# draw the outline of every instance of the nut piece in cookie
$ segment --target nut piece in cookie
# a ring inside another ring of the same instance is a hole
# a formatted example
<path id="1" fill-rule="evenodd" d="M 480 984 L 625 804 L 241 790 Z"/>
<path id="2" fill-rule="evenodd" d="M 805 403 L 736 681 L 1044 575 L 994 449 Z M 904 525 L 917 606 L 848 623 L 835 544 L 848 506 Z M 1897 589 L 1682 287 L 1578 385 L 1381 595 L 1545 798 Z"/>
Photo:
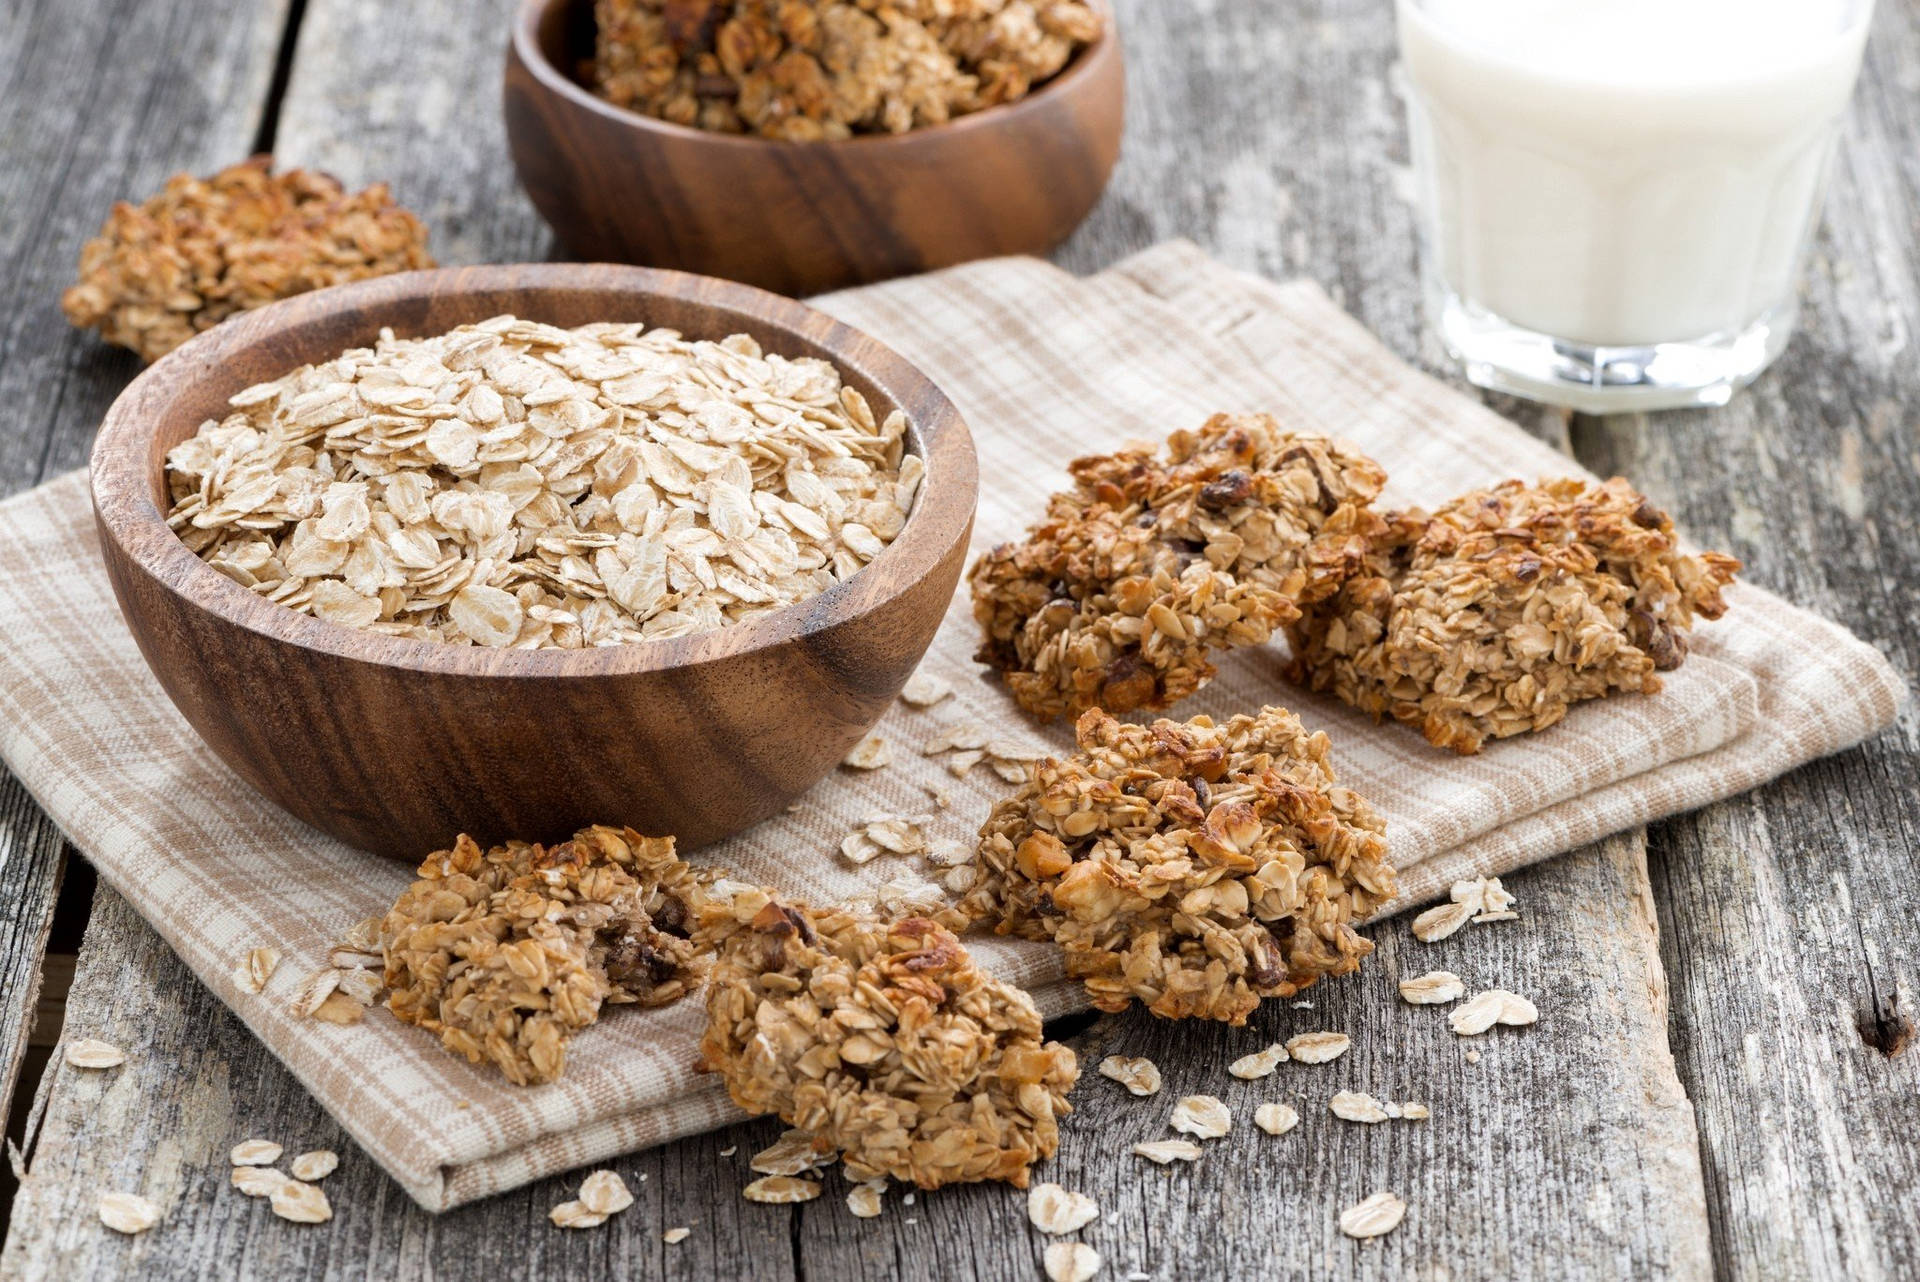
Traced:
<path id="1" fill-rule="evenodd" d="M 975 616 L 985 632 L 978 660 L 1000 670 L 1019 705 L 1042 720 L 1099 707 L 1111 713 L 1167 706 L 1201 688 L 1215 673 L 1210 652 L 1264 643 L 1306 605 L 1328 596 L 1361 567 L 1379 519 L 1368 508 L 1384 482 L 1384 471 L 1353 448 L 1332 438 L 1286 431 L 1266 415 L 1216 415 L 1196 432 L 1175 431 L 1162 451 L 1139 449 L 1077 459 L 1070 466 L 1074 490 L 1052 496 L 1046 521 L 1032 528 L 1024 541 L 994 547 L 971 570 Z"/>
<path id="2" fill-rule="evenodd" d="M 1328 691 L 1378 719 L 1388 715 L 1418 727 L 1433 744 L 1464 754 L 1476 753 L 1484 742 L 1554 725 L 1573 703 L 1619 691 L 1658 692 L 1659 673 L 1681 666 L 1694 618 L 1718 619 L 1726 607 L 1721 594 L 1740 564 L 1720 553 L 1682 554 L 1669 518 L 1618 477 L 1601 485 L 1568 478 L 1529 486 L 1515 480 L 1457 498 L 1429 516 L 1418 511 L 1392 515 L 1389 535 L 1377 541 L 1366 569 L 1288 627 L 1296 657 L 1291 676 L 1315 691 Z"/>
<path id="3" fill-rule="evenodd" d="M 1097 1008 L 1118 1012 L 1137 999 L 1162 1017 L 1204 1017 L 1242 1024 L 1264 998 L 1289 998 L 1324 975 L 1352 972 L 1372 947 L 1353 927 L 1394 892 L 1382 821 L 1361 797 L 1335 784 L 1326 735 L 1308 732 L 1291 712 L 1271 706 L 1216 726 L 1208 717 L 1132 726 L 1094 709 L 1077 722 L 1078 754 L 1036 766 L 1031 782 L 997 805 L 981 833 L 976 884 L 946 919 L 960 925 L 982 922 L 1003 933 L 1057 941 L 1065 950 L 1069 973 L 1083 981 Z"/>
<path id="4" fill-rule="evenodd" d="M 427 232 L 415 215 L 393 203 L 383 183 L 350 195 L 327 174 L 295 169 L 272 175 L 271 158 L 262 154 L 204 179 L 181 173 L 170 179 L 163 191 L 139 205 L 116 203 L 100 233 L 82 248 L 78 282 L 63 293 L 61 304 L 72 325 L 97 328 L 105 341 L 130 348 L 149 362 L 236 312 L 326 286 L 435 265 L 426 250 Z"/>
<path id="5" fill-rule="evenodd" d="M 542 1083 L 561 1076 L 569 1036 L 596 1021 L 604 1004 L 666 1005 L 696 985 L 705 961 L 690 938 L 702 892 L 702 875 L 675 857 L 673 837 L 649 838 L 629 829 L 595 826 L 552 848 L 517 841 L 485 851 L 463 834 L 451 849 L 430 855 L 380 926 L 392 1013 L 439 1035 L 446 1048 L 475 1062 L 490 1061 L 515 1084 Z"/>
<path id="6" fill-rule="evenodd" d="M 839 1152 L 855 1181 L 885 1176 L 929 1188 L 951 1183 L 997 1179 L 1026 1187 L 1030 1165 L 1055 1153 L 1059 1140 L 1057 1119 L 1070 1111 L 1066 1098 L 1079 1072 L 1071 1049 L 1044 1040 L 1040 1015 L 1025 992 L 983 974 L 950 931 L 920 916 L 884 923 L 840 909 L 811 910 L 729 882 L 731 896 L 714 895 L 701 912 L 700 939 L 715 944 L 717 956 L 707 992 L 708 1023 L 701 1045 L 703 1065 L 723 1077 L 735 1103 L 755 1114 L 774 1113 L 812 1136 L 821 1153 Z"/>

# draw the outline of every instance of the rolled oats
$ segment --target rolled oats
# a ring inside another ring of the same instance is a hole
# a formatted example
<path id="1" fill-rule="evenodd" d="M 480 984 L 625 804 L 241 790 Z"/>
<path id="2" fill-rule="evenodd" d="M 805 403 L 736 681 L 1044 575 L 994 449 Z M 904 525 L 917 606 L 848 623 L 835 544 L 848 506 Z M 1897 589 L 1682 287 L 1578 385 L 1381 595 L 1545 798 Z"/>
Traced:
<path id="1" fill-rule="evenodd" d="M 861 133 L 901 133 L 1019 98 L 1061 70 L 1077 50 L 1099 36 L 1101 24 L 1095 9 L 1079 0 L 596 0 L 597 42 L 591 77 L 595 92 L 617 105 L 679 124 L 725 133 L 748 133 L 797 142 L 841 140 Z"/>
<path id="2" fill-rule="evenodd" d="M 1364 1123 L 1378 1123 L 1394 1119 L 1423 1120 L 1429 1117 L 1429 1109 L 1423 1104 L 1414 1102 L 1400 1103 L 1379 1100 L 1363 1092 L 1341 1091 L 1330 1099 L 1330 1110 L 1336 1115 L 1346 1120 Z"/>
<path id="3" fill-rule="evenodd" d="M 1467 924 L 1473 913 L 1467 905 L 1459 903 L 1445 903 L 1426 910 L 1416 916 L 1411 925 L 1412 932 L 1419 941 L 1429 943 L 1436 942 L 1451 936 Z"/>
<path id="4" fill-rule="evenodd" d="M 1039 1014 L 1026 994 L 980 972 L 957 939 L 932 921 L 915 916 L 885 924 L 839 909 L 808 909 L 741 887 L 703 907 L 700 932 L 719 952 L 707 993 L 708 1024 L 701 1045 L 703 1065 L 722 1076 L 734 1101 L 751 1113 L 775 1113 L 844 1158 L 851 1178 L 889 1177 L 926 1188 L 957 1182 L 999 1178 L 1025 1188 L 1031 1164 L 1054 1153 L 1077 1067 L 1070 1049 L 1044 1040 Z"/>
<path id="5" fill-rule="evenodd" d="M 115 1191 L 100 1193 L 97 1203 L 98 1216 L 102 1223 L 114 1231 L 129 1235 L 145 1232 L 158 1223 L 160 1212 L 155 1203 L 139 1195 Z"/>
<path id="6" fill-rule="evenodd" d="M 1287 1104 L 1270 1102 L 1257 1106 L 1254 1115 L 1255 1125 L 1271 1136 L 1283 1135 L 1298 1125 L 1299 1115 L 1293 1107 Z"/>
<path id="7" fill-rule="evenodd" d="M 811 1201 L 820 1195 L 822 1187 L 819 1183 L 794 1177 L 780 1176 L 765 1176 L 751 1182 L 743 1188 L 742 1193 L 747 1200 L 762 1203 L 781 1204 Z"/>
<path id="8" fill-rule="evenodd" d="M 673 838 L 646 838 L 630 829 L 592 827 L 551 848 L 516 841 L 484 852 L 467 836 L 421 863 L 416 880 L 385 917 L 381 930 L 390 1008 L 398 1018 L 436 1033 L 448 1050 L 476 1063 L 489 1061 L 516 1085 L 552 1081 L 563 1071 L 568 1038 L 597 1020 L 604 1004 L 668 1005 L 697 983 L 704 962 L 689 936 L 704 876 L 675 857 Z"/>
<path id="9" fill-rule="evenodd" d="M 1339 1223 L 1340 1230 L 1349 1237 L 1364 1239 L 1381 1236 L 1391 1231 L 1401 1223 L 1408 1209 L 1407 1204 L 1392 1193 L 1383 1191 L 1372 1195 L 1341 1213 Z"/>
<path id="10" fill-rule="evenodd" d="M 284 1150 L 280 1144 L 265 1139 L 251 1139 L 234 1146 L 230 1152 L 230 1163 L 235 1166 L 269 1166 L 278 1161 Z"/>
<path id="11" fill-rule="evenodd" d="M 1096 1008 L 1116 1012 L 1138 999 L 1159 1015 L 1245 1021 L 1265 997 L 1291 997 L 1323 975 L 1352 972 L 1372 946 L 1351 924 L 1392 894 L 1382 822 L 1362 798 L 1334 783 L 1326 735 L 1310 733 L 1285 709 L 1269 708 L 1216 725 L 1209 718 L 1128 726 L 1095 709 L 1077 724 L 1078 754 L 1038 766 L 1031 781 L 996 806 L 980 836 L 976 884 L 942 920 L 990 925 L 1000 933 L 1056 941 L 1064 948 L 1070 975 L 1083 980 Z"/>
<path id="12" fill-rule="evenodd" d="M 662 1239 L 666 1244 L 675 1245 L 687 1239 L 690 1235 L 691 1229 L 682 1225 L 665 1230 L 662 1235 Z"/>
<path id="13" fill-rule="evenodd" d="M 89 1039 L 80 1039 L 67 1043 L 64 1053 L 65 1061 L 70 1065 L 78 1068 L 97 1070 L 115 1067 L 125 1063 L 125 1054 L 120 1048 L 104 1041 Z"/>
<path id="14" fill-rule="evenodd" d="M 1539 1016 L 1537 1007 L 1525 997 L 1508 991 L 1495 989 L 1479 993 L 1449 1013 L 1449 1023 L 1455 1033 L 1461 1036 L 1475 1036 L 1486 1032 L 1496 1024 L 1527 1025 L 1536 1022 Z"/>
<path id="15" fill-rule="evenodd" d="M 231 1167 L 230 1180 L 232 1186 L 244 1195 L 251 1198 L 269 1197 L 288 1180 L 288 1175 L 270 1167 L 242 1165 L 235 1165 Z"/>
<path id="16" fill-rule="evenodd" d="M 885 1178 L 877 1178 L 857 1184 L 849 1190 L 846 1201 L 851 1214 L 858 1218 L 872 1218 L 881 1215 L 886 1184 Z"/>
<path id="17" fill-rule="evenodd" d="M 882 769 L 891 763 L 891 751 L 887 742 L 882 736 L 875 734 L 863 738 L 845 757 L 843 764 L 851 768 L 866 771 Z"/>
<path id="18" fill-rule="evenodd" d="M 1241 1057 L 1228 1066 L 1231 1076 L 1245 1080 L 1255 1080 L 1270 1076 L 1288 1055 L 1288 1048 L 1284 1045 L 1276 1043 L 1262 1051 Z"/>
<path id="19" fill-rule="evenodd" d="M 796 1176 L 829 1166 L 835 1161 L 837 1156 L 831 1147 L 818 1143 L 805 1131 L 790 1128 L 772 1145 L 752 1156 L 749 1169 L 762 1174 Z"/>
<path id="20" fill-rule="evenodd" d="M 970 571 L 975 615 L 986 637 L 977 659 L 1000 671 L 1019 705 L 1042 720 L 1099 707 L 1111 714 L 1167 706 L 1201 688 L 1216 672 L 1208 656 L 1218 650 L 1259 645 L 1362 568 L 1377 519 L 1368 507 L 1385 480 L 1381 468 L 1345 444 L 1313 434 L 1284 431 L 1271 417 L 1217 415 L 1195 432 L 1174 432 L 1163 454 L 1143 449 L 1077 459 L 1070 466 L 1075 489 L 1052 497 L 1046 521 L 1032 528 L 1024 541 L 999 545 L 981 558 Z"/>
<path id="21" fill-rule="evenodd" d="M 273 1189 L 269 1196 L 271 1208 L 276 1216 L 292 1222 L 315 1224 L 330 1221 L 333 1213 L 325 1193 L 316 1185 L 288 1179 Z"/>
<path id="22" fill-rule="evenodd" d="M 819 594 L 856 573 L 902 530 L 925 468 L 905 450 L 905 417 L 896 411 L 877 423 L 870 405 L 826 361 L 766 354 L 745 334 L 710 343 L 637 324 L 593 324 L 569 330 L 503 316 L 426 339 L 392 336 L 237 394 L 225 419 L 211 420 L 167 454 L 171 526 L 191 549 L 240 585 L 289 608 L 347 626 L 395 636 L 492 647 L 587 648 L 703 632 L 757 617 Z"/>
<path id="23" fill-rule="evenodd" d="M 951 685 L 937 676 L 917 671 L 905 682 L 899 697 L 911 706 L 924 708 L 936 705 L 953 693 Z"/>
<path id="24" fill-rule="evenodd" d="M 1221 1138 L 1231 1130 L 1231 1114 L 1222 1101 L 1211 1095 L 1189 1095 L 1178 1100 L 1170 1116 L 1170 1124 L 1174 1130 L 1203 1139 Z"/>
<path id="25" fill-rule="evenodd" d="M 591 1173 L 583 1181 L 579 1196 L 579 1202 L 591 1212 L 604 1215 L 617 1214 L 633 1205 L 634 1198 L 624 1182 L 616 1172 L 602 1168 Z"/>
<path id="26" fill-rule="evenodd" d="M 295 169 L 271 175 L 271 157 L 261 155 L 229 167 L 204 180 L 182 173 L 169 179 L 163 191 L 139 205 L 117 202 L 100 232 L 82 248 L 78 281 L 62 295 L 61 305 L 72 325 L 98 329 L 104 340 L 133 350 L 149 362 L 235 313 L 313 289 L 394 272 L 434 266 L 426 251 L 427 233 L 415 215 L 393 204 L 383 183 L 349 196 L 330 175 Z"/>
<path id="27" fill-rule="evenodd" d="M 1047 1244 L 1043 1253 L 1044 1269 L 1051 1282 L 1089 1282 L 1099 1270 L 1102 1260 L 1094 1248 L 1082 1242 L 1055 1242 Z"/>
<path id="28" fill-rule="evenodd" d="M 279 966 L 281 954 L 278 949 L 268 946 L 252 948 L 234 972 L 234 983 L 245 991 L 256 994 L 261 993 Z"/>
<path id="29" fill-rule="evenodd" d="M 1143 1097 L 1155 1094 L 1161 1089 L 1162 1079 L 1160 1071 L 1152 1061 L 1143 1057 L 1107 1056 L 1097 1067 L 1101 1074 L 1121 1084 L 1134 1096 Z"/>
<path id="30" fill-rule="evenodd" d="M 1061 1235 L 1076 1232 L 1099 1217 L 1097 1202 L 1088 1194 L 1068 1190 L 1056 1183 L 1034 1184 L 1028 1191 L 1027 1207 L 1030 1223 L 1042 1232 L 1051 1235 Z"/>
<path id="31" fill-rule="evenodd" d="M 1162 1165 L 1167 1165 L 1175 1161 L 1196 1161 L 1203 1153 L 1198 1145 L 1186 1140 L 1163 1140 L 1136 1143 L 1131 1150 L 1135 1155 L 1141 1156 Z"/>
<path id="32" fill-rule="evenodd" d="M 1417 1005 L 1450 1003 L 1464 995 L 1464 983 L 1458 975 L 1444 970 L 1436 970 L 1417 977 L 1401 981 L 1398 987 L 1404 1001 Z"/>
<path id="33" fill-rule="evenodd" d="M 1288 1040 L 1284 1047 L 1294 1061 L 1310 1064 L 1326 1063 L 1345 1054 L 1351 1045 L 1349 1035 L 1335 1032 L 1314 1032 L 1297 1035 Z"/>
<path id="34" fill-rule="evenodd" d="M 338 1154 L 330 1150 L 314 1150 L 298 1155 L 290 1165 L 290 1172 L 294 1178 L 310 1183 L 316 1182 L 325 1178 L 337 1169 L 339 1161 Z"/>
<path id="35" fill-rule="evenodd" d="M 609 1216 L 605 1213 L 592 1211 L 579 1201 L 569 1200 L 553 1207 L 549 1213 L 549 1219 L 555 1226 L 568 1229 L 583 1229 L 597 1227 L 605 1222 Z"/>
<path id="36" fill-rule="evenodd" d="M 1456 498 L 1430 516 L 1418 510 L 1391 515 L 1366 556 L 1366 567 L 1290 625 L 1294 680 L 1334 695 L 1379 719 L 1389 716 L 1417 727 L 1435 745 L 1465 754 L 1477 752 L 1484 741 L 1553 726 L 1573 703 L 1622 691 L 1657 692 L 1662 672 L 1678 667 L 1687 654 L 1687 633 L 1696 618 L 1718 619 L 1726 607 L 1721 594 L 1740 565 L 1719 553 L 1683 554 L 1669 518 L 1619 478 L 1597 485 L 1569 478 L 1529 486 L 1515 480 Z"/>

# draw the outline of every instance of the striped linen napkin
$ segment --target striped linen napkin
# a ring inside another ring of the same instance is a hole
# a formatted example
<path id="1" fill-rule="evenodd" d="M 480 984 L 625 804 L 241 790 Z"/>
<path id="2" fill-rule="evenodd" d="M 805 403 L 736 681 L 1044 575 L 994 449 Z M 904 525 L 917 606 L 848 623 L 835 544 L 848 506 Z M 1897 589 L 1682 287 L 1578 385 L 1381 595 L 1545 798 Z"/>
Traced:
<path id="1" fill-rule="evenodd" d="M 574 1040 L 563 1081 L 524 1090 L 442 1052 L 433 1037 L 378 1013 L 345 1029 L 292 1015 L 292 993 L 348 925 L 384 908 L 411 878 L 408 869 L 326 839 L 257 796 L 203 747 L 151 676 L 121 621 L 99 559 L 84 475 L 70 474 L 0 506 L 0 755 L 81 851 L 415 1199 L 436 1210 L 735 1119 L 719 1084 L 694 1071 L 699 1001 L 653 1012 L 619 1007 Z M 1195 426 L 1214 410 L 1274 412 L 1286 424 L 1350 437 L 1391 472 L 1387 502 L 1434 502 L 1495 479 L 1573 474 L 1576 465 L 1483 407 L 1405 365 L 1310 284 L 1277 285 L 1223 268 L 1186 243 L 1168 243 L 1085 280 L 1035 260 L 998 260 L 826 297 L 819 306 L 898 349 L 948 391 L 976 434 L 983 478 L 975 550 L 1017 535 L 1064 482 L 1067 459 Z M 1558 726 L 1461 759 L 1282 682 L 1282 644 L 1224 656 L 1219 679 L 1178 711 L 1220 716 L 1280 701 L 1330 733 L 1340 777 L 1384 811 L 1405 907 L 1436 897 L 1461 876 L 1498 874 L 1628 827 L 1726 797 L 1873 734 L 1891 722 L 1905 689 L 1882 657 L 1848 632 L 1744 583 L 1729 592 L 1729 615 L 1696 631 L 1691 657 L 1656 697 L 1619 697 L 1579 706 Z M 1065 747 L 1070 728 L 1034 729 L 971 660 L 977 636 L 962 589 L 922 669 L 951 683 L 957 694 L 931 709 L 897 704 L 878 729 L 894 746 L 892 766 L 874 772 L 835 771 L 788 813 L 699 855 L 818 902 L 846 898 L 926 867 L 894 855 L 855 868 L 834 852 L 841 838 L 870 816 L 933 813 L 934 836 L 966 840 L 1007 786 L 983 767 L 958 780 L 917 746 L 963 717 L 1036 746 Z M 990 970 L 1030 988 L 1048 1016 L 1085 1004 L 1049 946 L 989 939 L 973 941 Z M 288 958 L 263 994 L 245 992 L 232 971 L 252 946 L 279 946 Z M 930 787 L 951 794 L 950 809 L 930 806 Z"/>

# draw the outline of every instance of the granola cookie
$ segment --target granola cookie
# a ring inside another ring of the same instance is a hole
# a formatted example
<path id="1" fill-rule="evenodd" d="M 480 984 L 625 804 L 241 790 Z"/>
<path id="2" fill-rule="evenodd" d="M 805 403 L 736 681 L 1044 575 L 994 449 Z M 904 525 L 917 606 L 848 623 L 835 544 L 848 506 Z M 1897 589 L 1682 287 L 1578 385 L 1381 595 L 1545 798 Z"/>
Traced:
<path id="1" fill-rule="evenodd" d="M 975 885 L 943 920 L 1061 944 L 1072 976 L 1081 979 L 1099 1009 L 1119 1012 L 1136 999 L 1166 1018 L 1204 1017 L 1242 1024 L 1264 998 L 1289 998 L 1324 975 L 1350 973 L 1373 947 L 1353 927 L 1393 894 L 1383 822 L 1360 796 L 1335 784 L 1325 733 L 1309 733 L 1288 710 L 1268 707 L 1217 726 L 1207 717 L 1140 725 L 1121 723 L 1097 708 L 1079 718 L 1078 754 L 1040 764 L 1028 784 L 996 806 L 980 835 Z"/>
<path id="2" fill-rule="evenodd" d="M 1284 430 L 1271 416 L 1219 414 L 1196 431 L 1173 432 L 1163 452 L 1140 448 L 1070 463 L 1074 489 L 1052 496 L 1046 521 L 1030 530 L 1025 540 L 992 548 L 970 571 L 975 615 L 985 634 L 977 659 L 1001 671 L 1022 708 L 1042 720 L 1099 707 L 1110 713 L 1163 708 L 1201 688 L 1214 674 L 1211 651 L 1259 644 L 1362 567 L 1371 536 L 1384 526 L 1369 507 L 1386 479 L 1382 468 L 1343 441 Z"/>
<path id="3" fill-rule="evenodd" d="M 595 91 L 616 105 L 674 122 L 724 133 L 750 133 L 793 141 L 839 140 L 861 133 L 902 133 L 1018 97 L 1060 70 L 1079 47 L 1099 34 L 1099 18 L 1080 0 L 596 0 L 597 38 L 592 74 Z"/>
<path id="4" fill-rule="evenodd" d="M 1057 1151 L 1058 1125 L 1078 1071 L 1072 1050 L 1044 1040 L 1040 1016 L 1025 992 L 983 974 L 950 931 L 921 916 L 884 923 L 840 909 L 809 909 L 755 888 L 737 887 L 730 896 L 714 895 L 701 913 L 700 938 L 716 945 L 717 958 L 707 992 L 708 1025 L 701 1044 L 704 1067 L 722 1075 L 735 1102 L 753 1114 L 775 1113 L 813 1138 L 819 1153 L 840 1153 L 853 1180 L 887 1176 L 926 1188 L 995 1178 L 1025 1188 L 1031 1165 Z"/>
<path id="5" fill-rule="evenodd" d="M 271 158 L 262 154 L 204 179 L 181 173 L 170 179 L 162 192 L 139 205 L 117 202 L 98 236 L 82 247 L 78 282 L 63 293 L 62 306 L 72 325 L 97 328 L 105 341 L 129 348 L 150 362 L 235 313 L 310 290 L 434 264 L 427 252 L 427 232 L 414 214 L 394 204 L 384 183 L 350 195 L 327 174 L 295 169 L 272 175 Z"/>
<path id="6" fill-rule="evenodd" d="M 673 837 L 649 838 L 629 829 L 594 826 L 551 848 L 517 841 L 485 851 L 465 835 L 421 864 L 418 877 L 381 922 L 380 937 L 393 1014 L 438 1034 L 446 1048 L 474 1062 L 489 1061 L 517 1085 L 551 1082 L 562 1074 L 569 1036 L 595 1022 L 605 1004 L 669 1005 L 699 981 L 706 962 L 690 937 L 702 895 L 702 875 L 675 857 Z"/>
<path id="7" fill-rule="evenodd" d="M 1432 744 L 1463 754 L 1476 753 L 1484 742 L 1551 726 L 1575 703 L 1619 691 L 1658 692 L 1661 672 L 1679 667 L 1688 652 L 1687 633 L 1696 618 L 1715 619 L 1725 611 L 1722 590 L 1739 570 L 1739 561 L 1718 553 L 1682 554 L 1670 519 L 1619 477 L 1599 485 L 1568 478 L 1529 486 L 1515 480 L 1459 497 L 1429 516 L 1419 511 L 1395 514 L 1368 558 L 1367 569 L 1290 626 L 1295 680 L 1381 718 L 1388 715 L 1419 728 Z"/>

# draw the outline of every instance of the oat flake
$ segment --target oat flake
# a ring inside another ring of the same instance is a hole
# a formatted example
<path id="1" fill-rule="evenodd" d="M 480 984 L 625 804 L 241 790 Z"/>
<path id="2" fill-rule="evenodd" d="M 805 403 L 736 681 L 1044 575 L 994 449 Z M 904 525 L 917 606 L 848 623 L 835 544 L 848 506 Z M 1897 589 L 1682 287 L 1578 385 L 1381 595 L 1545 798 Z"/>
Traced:
<path id="1" fill-rule="evenodd" d="M 299 1154 L 289 1166 L 293 1177 L 305 1182 L 317 1182 L 334 1172 L 340 1162 L 336 1152 L 322 1149 Z"/>
<path id="2" fill-rule="evenodd" d="M 1153 1095 L 1161 1089 L 1162 1081 L 1160 1071 L 1152 1061 L 1143 1057 L 1127 1057 L 1114 1055 L 1103 1058 L 1098 1067 L 1102 1075 L 1123 1085 L 1131 1094 L 1141 1097 Z"/>
<path id="3" fill-rule="evenodd" d="M 782 1204 L 810 1201 L 820 1196 L 822 1185 L 813 1181 L 785 1176 L 767 1176 L 749 1183 L 742 1191 L 747 1200 L 762 1203 Z"/>
<path id="4" fill-rule="evenodd" d="M 1101 1262 L 1099 1254 L 1090 1246 L 1082 1242 L 1056 1242 L 1046 1245 L 1043 1255 L 1045 1269 L 1050 1282 L 1088 1282 L 1098 1272 Z"/>
<path id="5" fill-rule="evenodd" d="M 1383 1191 L 1372 1195 L 1341 1213 L 1338 1225 L 1344 1234 L 1357 1239 L 1363 1239 L 1381 1236 L 1391 1231 L 1401 1223 L 1408 1209 L 1407 1204 L 1392 1193 Z"/>
<path id="6" fill-rule="evenodd" d="M 1075 1232 L 1098 1217 L 1099 1211 L 1095 1199 L 1085 1193 L 1068 1190 L 1056 1183 L 1035 1184 L 1029 1191 L 1027 1202 L 1028 1216 L 1035 1228 L 1052 1236 Z"/>
<path id="7" fill-rule="evenodd" d="M 1202 1138 L 1218 1138 L 1226 1135 L 1231 1127 L 1231 1113 L 1218 1098 L 1208 1095 L 1192 1095 L 1181 1098 L 1176 1104 L 1170 1118 L 1170 1124 L 1176 1131 Z"/>
<path id="8" fill-rule="evenodd" d="M 147 1198 L 131 1193 L 108 1191 L 100 1194 L 98 1200 L 98 1215 L 103 1224 L 117 1232 L 130 1235 L 145 1232 L 156 1224 L 160 1217 L 159 1208 Z"/>
<path id="9" fill-rule="evenodd" d="M 1258 1106 L 1254 1114 L 1255 1125 L 1271 1136 L 1282 1135 L 1294 1128 L 1299 1123 L 1299 1115 L 1292 1106 L 1282 1103 L 1266 1103 Z"/>
<path id="10" fill-rule="evenodd" d="M 123 1064 L 126 1056 L 121 1049 L 109 1043 L 94 1039 L 81 1039 L 66 1044 L 64 1058 L 68 1064 L 77 1068 L 98 1070 L 114 1067 Z"/>
<path id="11" fill-rule="evenodd" d="M 1345 1054 L 1350 1046 L 1350 1037 L 1344 1033 L 1330 1032 L 1316 1032 L 1297 1035 L 1289 1039 L 1285 1045 L 1286 1051 L 1295 1061 L 1308 1064 L 1319 1064 L 1329 1062 Z"/>

